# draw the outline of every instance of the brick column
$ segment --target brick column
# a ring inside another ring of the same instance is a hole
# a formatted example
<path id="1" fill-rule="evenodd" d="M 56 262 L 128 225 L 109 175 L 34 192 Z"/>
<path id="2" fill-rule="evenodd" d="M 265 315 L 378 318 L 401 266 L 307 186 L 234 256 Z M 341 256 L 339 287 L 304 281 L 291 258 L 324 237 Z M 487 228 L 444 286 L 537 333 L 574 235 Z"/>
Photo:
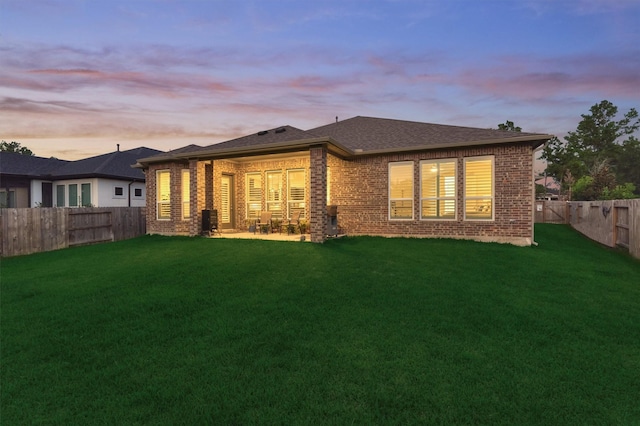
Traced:
<path id="1" fill-rule="evenodd" d="M 205 194 L 205 209 L 210 209 L 211 211 L 214 207 L 213 198 L 213 165 L 211 161 L 211 163 L 207 162 L 205 165 L 204 186 Z"/>
<path id="2" fill-rule="evenodd" d="M 202 215 L 202 211 L 205 207 L 205 165 L 197 160 L 189 160 L 190 182 L 190 212 L 189 235 L 194 236 L 199 235 L 201 231 Z"/>
<path id="3" fill-rule="evenodd" d="M 310 227 L 311 241 L 321 243 L 325 241 L 326 237 L 327 219 L 326 208 L 327 186 L 327 151 L 325 146 L 310 147 L 310 209 Z"/>

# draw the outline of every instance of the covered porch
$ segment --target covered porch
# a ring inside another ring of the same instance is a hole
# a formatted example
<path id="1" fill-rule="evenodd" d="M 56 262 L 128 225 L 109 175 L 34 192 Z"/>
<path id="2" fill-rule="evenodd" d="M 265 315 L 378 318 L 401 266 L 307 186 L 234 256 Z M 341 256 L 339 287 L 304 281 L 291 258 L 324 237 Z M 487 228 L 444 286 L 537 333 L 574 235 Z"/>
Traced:
<path id="1" fill-rule="evenodd" d="M 215 211 L 218 233 L 212 233 L 214 238 L 263 239 L 285 241 L 301 241 L 324 242 L 330 232 L 329 227 L 331 219 L 327 214 L 327 205 L 330 201 L 328 189 L 330 185 L 328 155 L 334 161 L 342 161 L 328 152 L 327 144 L 316 144 L 304 150 L 278 152 L 238 155 L 229 156 L 219 153 L 208 158 L 188 158 L 188 169 L 180 171 L 180 191 L 172 191 L 170 197 L 175 197 L 176 192 L 182 192 L 179 202 L 186 213 L 183 224 L 188 226 L 188 234 L 194 236 L 207 232 L 206 223 L 203 219 L 203 210 Z M 299 214 L 301 223 L 307 228 L 305 232 L 289 235 L 281 229 L 269 234 L 254 233 L 249 231 L 263 211 L 269 213 L 277 227 L 287 225 L 295 212 Z"/>

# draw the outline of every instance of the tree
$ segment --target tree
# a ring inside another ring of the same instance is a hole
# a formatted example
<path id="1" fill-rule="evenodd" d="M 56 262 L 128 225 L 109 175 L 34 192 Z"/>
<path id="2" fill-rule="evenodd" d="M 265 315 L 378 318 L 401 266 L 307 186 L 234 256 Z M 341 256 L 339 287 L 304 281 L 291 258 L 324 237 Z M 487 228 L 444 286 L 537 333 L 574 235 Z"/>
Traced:
<path id="1" fill-rule="evenodd" d="M 616 163 L 616 171 L 619 182 L 628 182 L 633 184 L 635 188 L 640 189 L 640 140 L 632 136 L 623 142 L 621 152 Z"/>
<path id="2" fill-rule="evenodd" d="M 498 124 L 498 129 L 500 130 L 504 130 L 516 132 L 521 132 L 521 127 L 519 127 L 515 126 L 513 122 L 508 120 L 504 123 Z"/>
<path id="3" fill-rule="evenodd" d="M 640 146 L 635 138 L 631 135 L 640 128 L 640 122 L 637 111 L 632 107 L 619 121 L 614 120 L 618 112 L 618 108 L 606 99 L 590 107 L 590 114 L 581 114 L 582 119 L 576 130 L 568 133 L 563 142 L 556 138 L 549 141 L 543 149 L 541 157 L 547 161 L 546 173 L 561 182 L 563 189 L 567 189 L 567 176 L 571 177 L 579 187 L 578 194 L 585 188 L 585 181 L 582 177 L 589 176 L 595 179 L 594 173 L 600 169 L 599 165 L 606 164 L 607 171 L 612 174 L 617 182 L 626 182 L 633 183 L 637 188 L 636 181 L 629 178 L 634 176 L 638 178 L 637 166 L 630 159 L 640 157 Z M 598 184 L 594 188 L 591 183 L 588 187 L 599 192 L 597 196 L 601 195 L 605 187 L 611 192 L 614 188 Z M 621 144 L 620 139 L 626 136 L 631 136 Z M 588 194 L 589 197 L 597 195 Z"/>
<path id="4" fill-rule="evenodd" d="M 3 140 L 0 143 L 0 151 L 5 152 L 11 152 L 20 154 L 25 155 L 33 156 L 35 154 L 31 150 L 25 147 L 22 147 L 20 143 L 14 141 L 10 142 L 7 142 Z"/>

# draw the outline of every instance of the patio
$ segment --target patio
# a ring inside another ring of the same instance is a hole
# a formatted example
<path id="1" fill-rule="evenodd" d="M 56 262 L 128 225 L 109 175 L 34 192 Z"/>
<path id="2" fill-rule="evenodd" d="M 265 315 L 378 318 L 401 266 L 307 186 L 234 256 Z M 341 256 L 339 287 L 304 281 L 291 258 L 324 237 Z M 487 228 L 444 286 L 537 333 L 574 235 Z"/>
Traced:
<path id="1" fill-rule="evenodd" d="M 217 232 L 211 234 L 210 238 L 244 239 L 268 240 L 275 241 L 282 241 L 301 242 L 299 241 L 309 242 L 310 238 L 308 234 L 297 234 L 277 233 L 264 233 L 230 230 L 224 230 L 219 233 Z"/>

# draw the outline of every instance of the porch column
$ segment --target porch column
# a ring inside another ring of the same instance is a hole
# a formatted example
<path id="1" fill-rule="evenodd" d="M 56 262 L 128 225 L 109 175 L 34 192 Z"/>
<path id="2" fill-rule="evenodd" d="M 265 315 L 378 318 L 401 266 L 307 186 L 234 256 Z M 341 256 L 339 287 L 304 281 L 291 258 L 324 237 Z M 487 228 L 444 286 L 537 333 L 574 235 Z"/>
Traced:
<path id="1" fill-rule="evenodd" d="M 199 235 L 201 231 L 202 211 L 205 207 L 205 165 L 197 160 L 189 160 L 190 182 L 189 190 L 190 196 L 189 200 L 190 204 L 189 207 L 190 211 L 189 236 L 195 236 Z"/>
<path id="2" fill-rule="evenodd" d="M 310 210 L 310 227 L 311 241 L 320 243 L 324 242 L 326 238 L 327 220 L 326 208 L 327 190 L 327 150 L 325 146 L 316 146 L 310 148 Z"/>

